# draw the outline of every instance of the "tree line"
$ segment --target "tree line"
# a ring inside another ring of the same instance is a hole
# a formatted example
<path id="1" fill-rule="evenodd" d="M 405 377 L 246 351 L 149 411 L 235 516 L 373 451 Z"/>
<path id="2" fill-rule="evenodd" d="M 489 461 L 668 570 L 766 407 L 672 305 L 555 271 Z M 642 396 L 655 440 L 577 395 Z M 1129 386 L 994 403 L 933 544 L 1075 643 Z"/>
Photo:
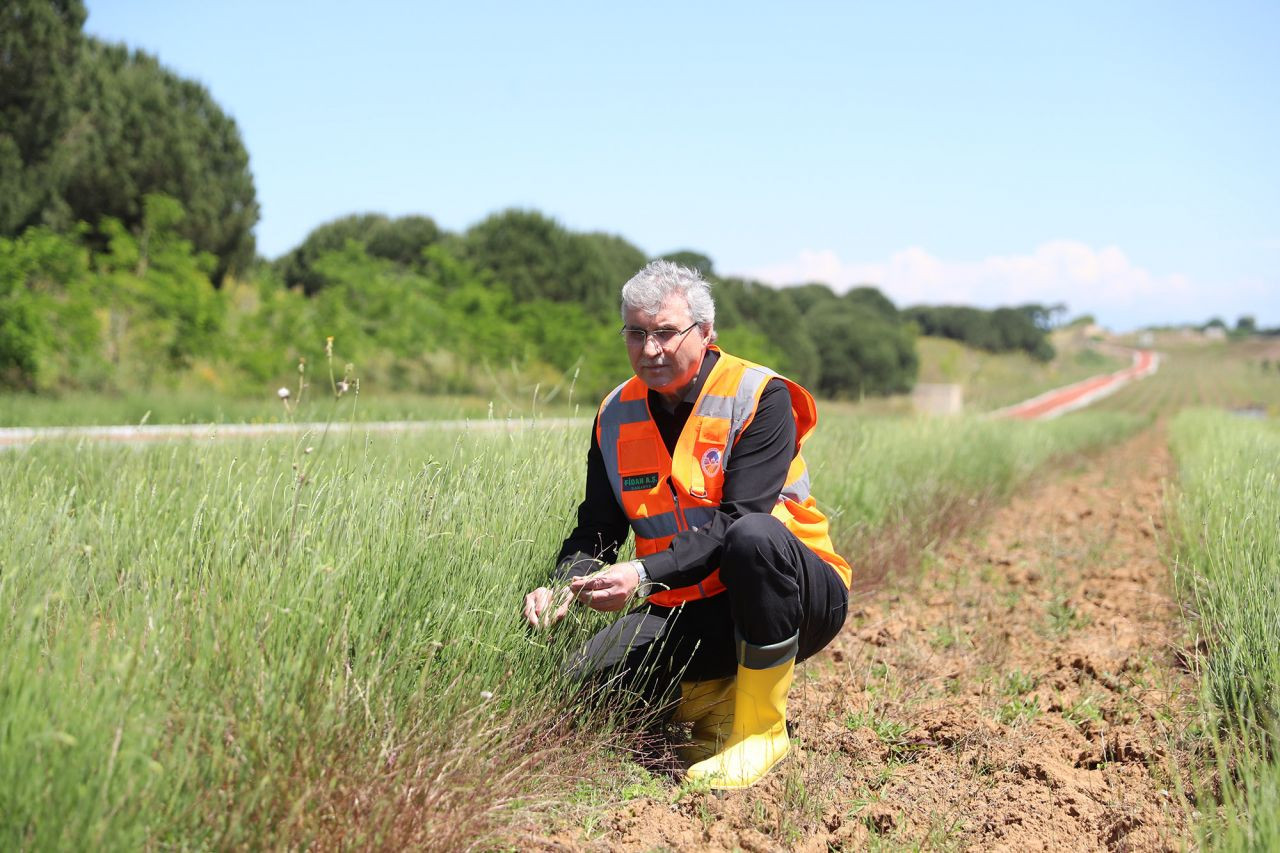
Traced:
<path id="1" fill-rule="evenodd" d="M 493 392 L 501 374 L 547 390 L 575 385 L 583 395 L 598 396 L 626 376 L 629 368 L 619 333 L 619 286 L 650 259 L 618 235 L 573 232 L 537 211 L 509 210 L 491 216 L 461 233 L 446 232 L 427 217 L 348 216 L 318 227 L 292 252 L 215 284 L 217 259 L 185 237 L 186 210 L 173 198 L 155 193 L 144 198 L 142 222 L 132 228 L 114 217 L 64 232 L 37 225 L 0 244 L 0 387 L 45 392 L 78 388 L 111 391 L 195 383 L 230 391 L 268 388 L 287 377 L 299 358 L 316 358 L 329 335 L 373 386 L 418 392 Z M 915 330 L 878 290 L 860 287 L 840 296 L 824 285 L 778 289 L 747 279 L 718 275 L 705 255 L 677 251 L 670 258 L 703 269 L 717 295 L 717 330 L 726 349 L 772 366 L 830 397 L 907 391 L 916 373 Z"/>
<path id="2" fill-rule="evenodd" d="M 236 126 L 200 84 L 181 78 L 146 54 L 84 35 L 85 8 L 80 0 L 11 0 L 0 17 L 0 387 L 41 392 L 78 388 L 111 391 L 189 383 L 230 391 L 259 389 L 288 375 L 300 358 L 316 357 L 330 335 L 375 385 L 420 392 L 490 392 L 509 376 L 553 390 L 573 384 L 584 394 L 597 396 L 628 374 L 625 352 L 618 337 L 618 288 L 650 258 L 620 235 L 574 232 L 535 210 L 503 210 L 456 234 L 425 216 L 350 215 L 319 225 L 293 250 L 272 262 L 255 256 L 253 235 L 258 209 L 248 157 Z M 717 272 L 710 257 L 685 249 L 664 256 L 701 270 L 715 286 L 721 340 L 726 349 L 772 366 L 828 397 L 905 392 L 916 380 L 916 334 L 941 334 L 992 350 L 1019 348 L 1046 358 L 1047 309 L 912 308 L 901 311 L 875 287 L 860 286 L 839 295 L 821 282 L 781 289 Z"/>
<path id="3" fill-rule="evenodd" d="M 918 326 L 922 334 L 961 341 L 973 347 L 996 353 L 1022 351 L 1039 361 L 1046 362 L 1054 357 L 1055 351 L 1048 338 L 1048 333 L 1055 324 L 1056 318 L 1067 310 L 1064 305 L 1045 306 L 1037 304 L 984 310 L 968 306 L 915 306 L 905 310 L 904 315 Z"/>

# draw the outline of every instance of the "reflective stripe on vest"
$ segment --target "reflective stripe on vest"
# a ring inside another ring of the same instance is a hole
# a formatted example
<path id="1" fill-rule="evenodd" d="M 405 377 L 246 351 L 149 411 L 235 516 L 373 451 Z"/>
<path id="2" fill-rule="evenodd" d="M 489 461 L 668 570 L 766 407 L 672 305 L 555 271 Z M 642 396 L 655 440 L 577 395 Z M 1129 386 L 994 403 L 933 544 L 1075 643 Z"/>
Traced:
<path id="1" fill-rule="evenodd" d="M 848 564 L 833 550 L 827 530 L 827 520 L 811 499 L 809 475 L 799 449 L 816 425 L 816 406 L 807 391 L 769 369 L 721 352 L 675 447 L 674 457 L 669 454 L 649 413 L 646 386 L 635 376 L 607 395 L 599 411 L 597 437 L 613 492 L 633 528 L 637 556 L 643 557 L 666 549 L 676 534 L 711 522 L 721 501 L 724 471 L 737 440 L 753 419 L 766 383 L 775 376 L 787 384 L 797 425 L 797 449 L 773 514 L 838 573 L 847 587 L 852 579 Z M 649 600 L 667 607 L 723 592 L 717 568 L 697 585 L 654 593 Z"/>

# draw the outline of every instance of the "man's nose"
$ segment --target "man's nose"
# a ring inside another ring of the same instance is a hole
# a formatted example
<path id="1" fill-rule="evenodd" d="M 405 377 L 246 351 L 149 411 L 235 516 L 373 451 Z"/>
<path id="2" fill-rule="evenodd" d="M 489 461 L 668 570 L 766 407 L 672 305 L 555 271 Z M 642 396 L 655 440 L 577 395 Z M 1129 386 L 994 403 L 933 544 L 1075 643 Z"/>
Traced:
<path id="1" fill-rule="evenodd" d="M 662 349 L 656 338 L 652 335 L 646 335 L 643 351 L 646 356 L 652 355 L 655 356 L 661 353 Z"/>

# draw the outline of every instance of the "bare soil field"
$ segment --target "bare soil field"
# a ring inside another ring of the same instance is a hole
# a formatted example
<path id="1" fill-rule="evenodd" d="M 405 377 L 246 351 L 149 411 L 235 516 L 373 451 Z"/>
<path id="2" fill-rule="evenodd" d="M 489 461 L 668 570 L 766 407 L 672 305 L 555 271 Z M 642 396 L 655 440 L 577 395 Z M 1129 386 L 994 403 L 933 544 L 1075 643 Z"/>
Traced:
<path id="1" fill-rule="evenodd" d="M 1179 617 L 1160 550 L 1163 491 L 1171 465 L 1161 430 L 1152 430 L 1058 474 L 990 514 L 976 532 L 925 550 L 919 572 L 855 596 L 845 630 L 824 654 L 800 666 L 789 704 L 794 751 L 763 783 L 748 791 L 719 794 L 680 789 L 676 773 L 668 784 L 625 793 L 612 803 L 565 807 L 555 830 L 530 831 L 515 843 L 524 850 L 851 850 L 870 849 L 1099 850 L 1168 850 L 1188 845 L 1191 807 L 1179 792 L 1178 771 L 1192 767 L 1193 678 L 1178 667 Z"/>

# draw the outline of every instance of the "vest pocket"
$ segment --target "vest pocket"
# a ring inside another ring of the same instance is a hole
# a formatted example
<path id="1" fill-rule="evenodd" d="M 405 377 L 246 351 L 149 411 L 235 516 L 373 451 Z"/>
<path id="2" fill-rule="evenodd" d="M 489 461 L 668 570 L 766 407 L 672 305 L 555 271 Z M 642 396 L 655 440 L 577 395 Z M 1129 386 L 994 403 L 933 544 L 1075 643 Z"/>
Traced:
<path id="1" fill-rule="evenodd" d="M 623 439 L 618 442 L 618 459 L 619 473 L 625 474 L 646 473 L 657 473 L 659 469 L 659 457 L 654 439 L 646 437 L 635 439 Z"/>

